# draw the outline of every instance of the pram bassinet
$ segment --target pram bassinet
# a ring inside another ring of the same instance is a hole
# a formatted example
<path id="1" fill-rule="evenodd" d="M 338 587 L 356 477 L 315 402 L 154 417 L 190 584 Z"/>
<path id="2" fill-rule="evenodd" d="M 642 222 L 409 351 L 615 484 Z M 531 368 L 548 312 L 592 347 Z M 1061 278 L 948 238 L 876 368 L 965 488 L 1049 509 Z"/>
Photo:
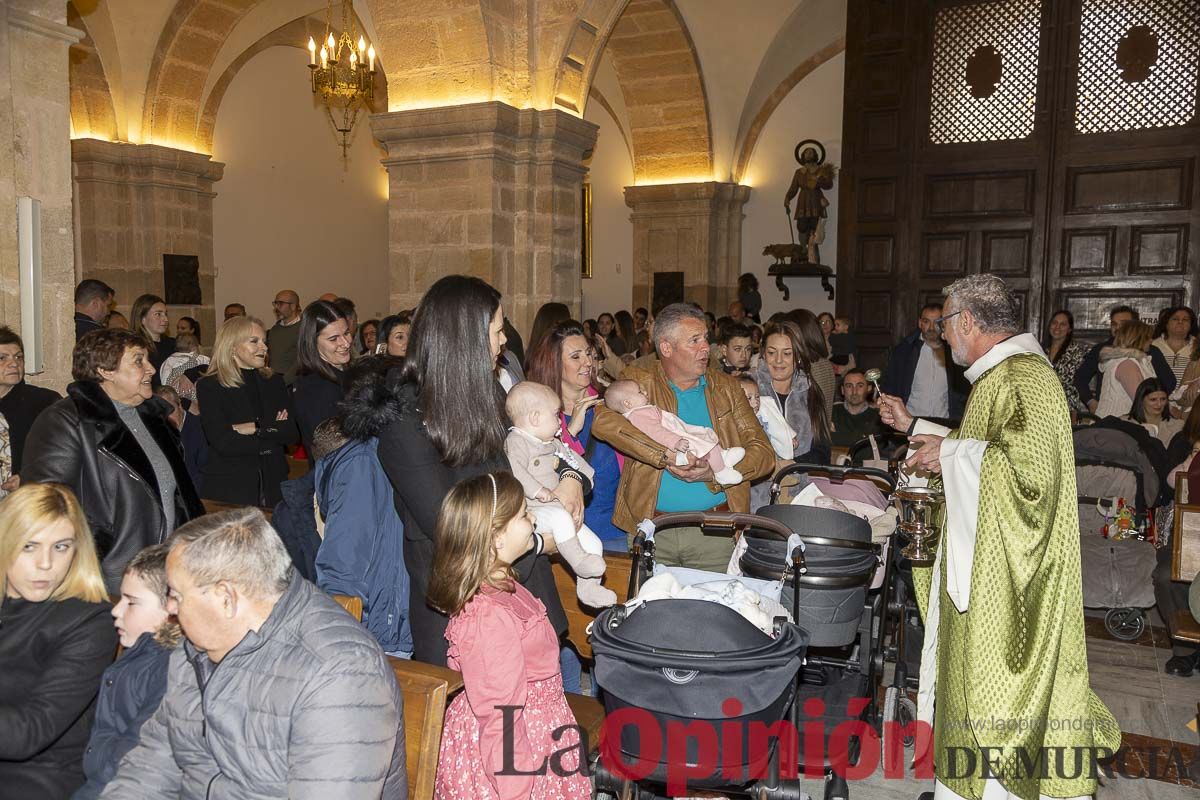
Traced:
<path id="1" fill-rule="evenodd" d="M 805 560 L 807 571 L 800 579 L 799 608 L 793 608 L 793 591 L 783 591 L 781 598 L 784 606 L 793 613 L 797 625 L 809 632 L 812 647 L 839 646 L 853 640 L 863 614 L 866 595 L 879 560 L 876 548 L 871 544 L 871 526 L 861 518 L 835 510 L 804 506 L 773 505 L 759 509 L 759 515 L 782 523 L 806 541 Z M 748 538 L 746 551 L 740 561 L 741 570 L 751 577 L 782 580 L 789 563 L 786 542 L 759 538 Z"/>
<path id="2" fill-rule="evenodd" d="M 797 676 L 807 646 L 807 634 L 785 620 L 776 626 L 778 636 L 769 637 L 731 608 L 700 600 L 664 599 L 645 603 L 627 613 L 622 605 L 603 611 L 593 626 L 591 643 L 595 661 L 594 678 L 603 690 L 606 713 L 632 708 L 648 710 L 660 742 L 667 742 L 667 724 L 709 721 L 716 736 L 716 752 L 721 754 L 721 768 L 709 778 L 689 778 L 688 788 L 711 788 L 736 783 L 743 783 L 765 776 L 770 750 L 761 748 L 752 753 L 751 723 L 771 725 L 786 717 L 794 698 Z M 620 731 L 620 752 L 625 763 L 644 762 L 649 755 L 636 726 L 628 725 Z M 667 754 L 664 746 L 647 780 L 661 783 L 667 781 Z M 698 763 L 698 737 L 688 738 L 687 763 Z M 737 700 L 741 715 L 728 714 L 727 701 Z M 740 760 L 729 750 L 740 748 Z M 726 736 L 736 730 L 736 738 Z"/>

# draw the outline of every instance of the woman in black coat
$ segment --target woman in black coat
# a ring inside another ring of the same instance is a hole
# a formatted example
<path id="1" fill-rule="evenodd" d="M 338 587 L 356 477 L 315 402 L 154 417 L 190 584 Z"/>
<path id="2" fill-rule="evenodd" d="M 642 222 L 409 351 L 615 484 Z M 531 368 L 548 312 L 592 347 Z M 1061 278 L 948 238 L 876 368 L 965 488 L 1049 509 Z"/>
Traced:
<path id="1" fill-rule="evenodd" d="M 311 454 L 314 429 L 322 422 L 337 414 L 337 405 L 344 395 L 343 371 L 350 361 L 353 342 L 348 321 L 335 304 L 318 299 L 307 306 L 302 313 L 297 348 L 298 363 L 297 376 L 294 386 L 293 408 L 301 439 L 306 450 Z"/>
<path id="2" fill-rule="evenodd" d="M 282 376 L 274 373 L 266 365 L 268 351 L 265 328 L 259 320 L 249 317 L 235 317 L 226 322 L 219 331 L 208 371 L 197 385 L 202 427 L 209 444 L 208 459 L 203 469 L 202 497 L 231 504 L 273 507 L 281 500 L 280 483 L 289 477 L 285 447 L 299 440 L 297 426 L 291 416 L 289 399 Z"/>
<path id="3" fill-rule="evenodd" d="M 125 565 L 144 547 L 161 542 L 177 527 L 205 512 L 186 468 L 177 431 L 167 418 L 172 409 L 169 403 L 152 395 L 151 380 L 156 371 L 149 360 L 145 339 L 133 332 L 117 329 L 91 331 L 75 344 L 71 374 L 76 380 L 67 387 L 67 397 L 46 409 L 35 421 L 27 439 L 22 476 L 22 483 L 60 483 L 70 487 L 79 499 L 92 533 L 109 593 L 117 594 Z"/>
<path id="4" fill-rule="evenodd" d="M 74 495 L 62 485 L 26 483 L 0 505 L 0 659 L 0 797 L 65 800 L 84 783 L 82 761 L 91 728 L 102 672 L 112 661 L 118 643 L 103 578 L 84 514 Z"/>
<path id="5" fill-rule="evenodd" d="M 484 473 L 510 469 L 503 446 L 509 423 L 505 413 L 503 391 L 494 373 L 505 342 L 500 294 L 481 279 L 454 275 L 440 279 L 428 290 L 414 316 L 405 366 L 389 375 L 392 391 L 385 401 L 394 404 L 397 418 L 379 433 L 378 456 L 394 489 L 395 504 L 405 526 L 404 560 L 410 576 L 410 617 L 415 660 L 444 666 L 448 647 L 444 635 L 448 618 L 426 605 L 426 597 L 432 563 L 436 520 L 445 496 L 458 481 Z M 519 579 L 545 605 L 550 620 L 560 635 L 566 631 L 566 621 L 547 558 L 532 551 L 513 564 Z M 556 493 L 578 522 L 583 515 L 582 484 L 567 477 Z"/>

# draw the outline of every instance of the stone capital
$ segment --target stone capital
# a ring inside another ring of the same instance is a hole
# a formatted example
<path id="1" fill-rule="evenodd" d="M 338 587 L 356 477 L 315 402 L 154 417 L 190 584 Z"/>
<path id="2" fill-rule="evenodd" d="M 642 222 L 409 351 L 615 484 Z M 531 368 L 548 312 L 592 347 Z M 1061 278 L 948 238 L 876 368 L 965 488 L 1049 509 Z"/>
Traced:
<path id="1" fill-rule="evenodd" d="M 154 186 L 162 188 L 190 190 L 211 193 L 212 184 L 223 177 L 224 163 L 212 161 L 211 156 L 153 144 L 135 144 L 94 139 L 75 139 L 70 142 L 76 181 L 108 181 L 131 185 Z"/>
<path id="2" fill-rule="evenodd" d="M 526 330 L 540 304 L 555 299 L 579 310 L 582 294 L 580 267 L 582 233 L 581 184 L 587 170 L 583 163 L 597 140 L 598 126 L 558 110 L 518 109 L 500 102 L 491 101 L 456 106 L 398 111 L 371 116 L 372 131 L 388 152 L 382 162 L 389 172 L 389 240 L 392 308 L 413 308 L 430 284 L 447 274 L 466 273 L 486 279 L 504 295 L 505 312 L 518 328 Z"/>
<path id="3" fill-rule="evenodd" d="M 85 34 L 75 28 L 57 21 L 10 7 L 6 13 L 8 25 L 12 28 L 22 29 L 65 44 L 69 46 L 82 40 Z"/>
<path id="4" fill-rule="evenodd" d="M 465 158 L 498 158 L 514 162 L 523 158 L 552 158 L 578 164 L 587 158 L 595 144 L 598 126 L 559 110 L 518 109 L 495 100 L 464 105 L 390 112 L 372 115 L 370 119 L 373 134 L 387 149 L 388 155 L 382 162 L 385 167 L 401 164 Z"/>

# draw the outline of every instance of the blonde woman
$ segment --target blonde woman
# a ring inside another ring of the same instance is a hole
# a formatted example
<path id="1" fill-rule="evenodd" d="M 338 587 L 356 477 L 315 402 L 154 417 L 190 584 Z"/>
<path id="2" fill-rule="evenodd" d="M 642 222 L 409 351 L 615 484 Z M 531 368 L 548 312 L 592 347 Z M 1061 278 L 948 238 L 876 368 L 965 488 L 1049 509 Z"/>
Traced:
<path id="1" fill-rule="evenodd" d="M 268 350 L 265 327 L 257 318 L 243 316 L 230 319 L 219 330 L 208 370 L 197 386 L 203 428 L 210 447 L 208 460 L 203 469 L 202 497 L 231 504 L 273 507 L 281 500 L 280 484 L 289 475 L 285 447 L 300 440 L 283 377 L 267 367 Z"/>
<path id="2" fill-rule="evenodd" d="M 100 566 L 86 518 L 74 494 L 62 484 L 28 484 L 20 487 L 0 504 L 0 650 L 0 791 L 6 797 L 64 800 L 83 784 L 82 760 L 91 728 L 101 675 L 115 655 L 117 640 Z"/>
<path id="3" fill-rule="evenodd" d="M 1102 349 L 1099 358 L 1102 381 L 1100 398 L 1095 413 L 1098 418 L 1126 416 L 1130 413 L 1137 390 L 1144 380 L 1156 376 L 1149 353 L 1153 330 L 1150 325 L 1134 319 L 1122 323 L 1115 333 L 1113 345 Z"/>

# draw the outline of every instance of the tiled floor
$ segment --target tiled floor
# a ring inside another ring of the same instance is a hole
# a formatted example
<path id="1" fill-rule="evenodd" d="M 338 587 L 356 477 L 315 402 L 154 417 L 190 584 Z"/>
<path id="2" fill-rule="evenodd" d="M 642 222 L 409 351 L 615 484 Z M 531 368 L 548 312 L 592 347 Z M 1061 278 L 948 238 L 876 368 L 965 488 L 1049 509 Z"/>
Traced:
<path id="1" fill-rule="evenodd" d="M 1096 796 L 1097 800 L 1200 800 L 1200 789 L 1177 784 L 1175 767 L 1166 765 L 1166 758 L 1172 747 L 1177 747 L 1176 764 L 1181 760 L 1188 766 L 1196 755 L 1200 737 L 1194 729 L 1200 695 L 1200 672 L 1188 678 L 1165 675 L 1163 667 L 1172 654 L 1158 619 L 1154 618 L 1157 630 L 1148 630 L 1139 643 L 1120 642 L 1107 636 L 1098 617 L 1089 611 L 1087 646 L 1092 688 L 1114 713 L 1127 737 L 1125 742 L 1144 753 L 1151 748 L 1160 748 L 1160 773 L 1166 780 L 1136 779 L 1117 775 L 1103 782 Z M 921 792 L 932 790 L 932 783 L 909 777 L 899 780 L 885 779 L 880 768 L 868 779 L 850 783 L 850 795 L 853 800 L 915 800 Z M 804 782 L 803 790 L 818 800 L 824 796 L 820 781 Z M 1147 769 L 1138 769 L 1136 756 L 1127 766 L 1125 774 L 1146 774 Z"/>

